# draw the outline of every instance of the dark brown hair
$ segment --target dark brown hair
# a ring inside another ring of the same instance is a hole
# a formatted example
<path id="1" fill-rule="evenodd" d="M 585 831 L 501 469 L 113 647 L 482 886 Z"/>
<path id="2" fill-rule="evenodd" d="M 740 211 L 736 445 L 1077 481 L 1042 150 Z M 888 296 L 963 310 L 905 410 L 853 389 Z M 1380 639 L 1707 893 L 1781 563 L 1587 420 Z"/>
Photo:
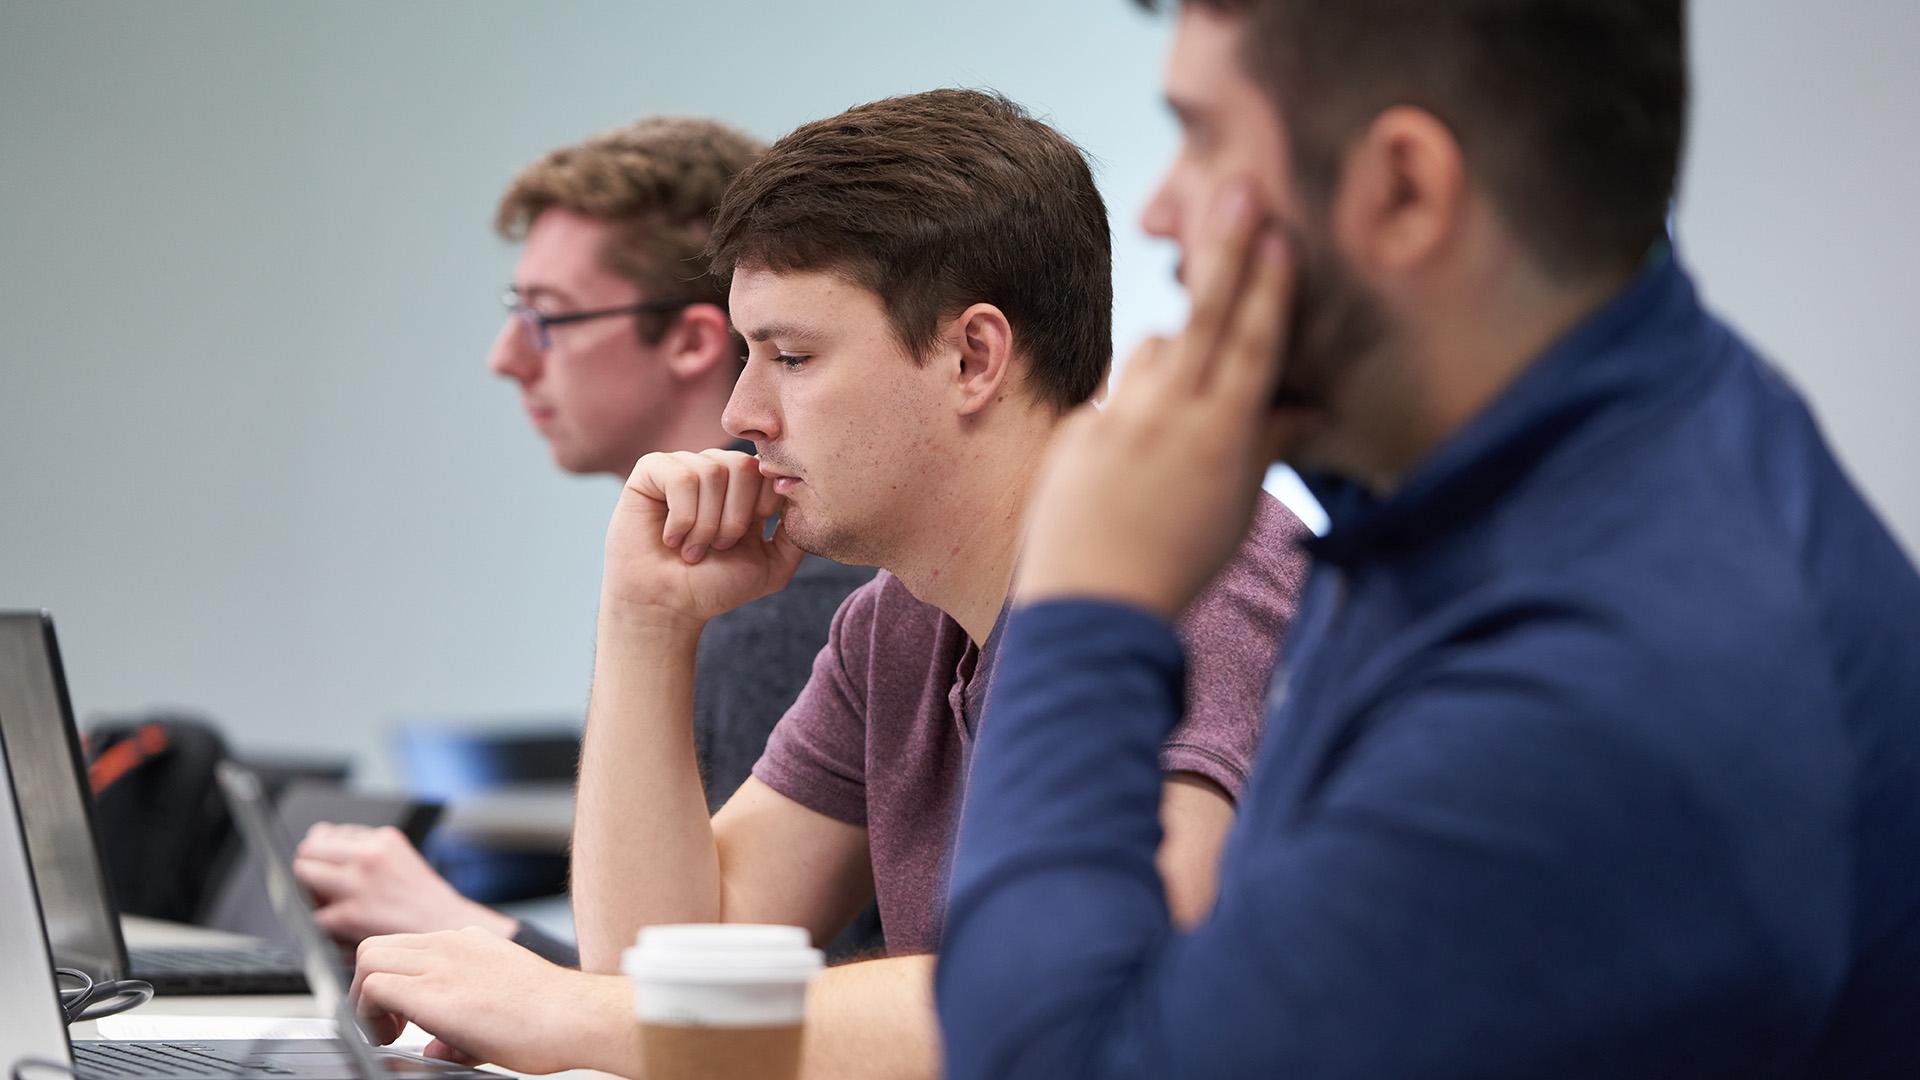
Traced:
<path id="1" fill-rule="evenodd" d="M 634 283 L 648 300 L 682 300 L 727 306 L 727 285 L 709 274 L 704 252 L 712 216 L 731 180 L 766 149 L 759 141 L 715 120 L 656 116 L 592 136 L 584 141 L 550 151 L 518 174 L 500 201 L 494 225 L 503 237 L 519 241 L 542 212 L 555 206 L 613 224 L 600 258 L 610 272 Z"/>
<path id="2" fill-rule="evenodd" d="M 1451 128 L 1470 169 L 1545 270 L 1566 280 L 1633 267 L 1662 233 L 1676 183 L 1685 131 L 1688 92 L 1684 0 L 1183 0 L 1188 4 L 1248 18 L 1247 71 L 1269 87 L 1286 116 L 1299 180 L 1308 197 L 1324 200 L 1336 186 L 1343 151 L 1381 111 L 1400 104 L 1423 108 Z"/>
<path id="3" fill-rule="evenodd" d="M 1100 388 L 1111 360 L 1111 250 L 1107 214 L 1084 155 L 1070 140 L 1002 96 L 975 90 L 944 89 L 873 102 L 798 128 L 740 175 L 723 200 L 712 231 L 710 252 L 716 277 L 745 265 L 780 271 L 829 270 L 879 295 L 901 342 L 917 360 L 933 345 L 940 320 L 978 302 L 992 303 L 1006 315 L 1028 369 L 1028 388 L 1035 398 L 1065 409 L 1086 401 Z"/>

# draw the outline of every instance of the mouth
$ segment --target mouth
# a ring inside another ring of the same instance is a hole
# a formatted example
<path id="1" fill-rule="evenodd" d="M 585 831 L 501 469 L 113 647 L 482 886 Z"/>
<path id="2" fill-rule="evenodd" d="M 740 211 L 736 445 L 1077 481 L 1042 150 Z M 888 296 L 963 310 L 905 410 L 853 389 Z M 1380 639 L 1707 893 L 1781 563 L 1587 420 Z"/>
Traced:
<path id="1" fill-rule="evenodd" d="M 759 463 L 758 467 L 763 477 L 772 481 L 775 493 L 782 496 L 787 496 L 804 482 L 798 477 L 780 470 L 769 465 L 763 458 Z"/>
<path id="2" fill-rule="evenodd" d="M 557 415 L 557 410 L 550 406 L 527 402 L 524 409 L 535 427 L 543 429 L 551 423 Z"/>

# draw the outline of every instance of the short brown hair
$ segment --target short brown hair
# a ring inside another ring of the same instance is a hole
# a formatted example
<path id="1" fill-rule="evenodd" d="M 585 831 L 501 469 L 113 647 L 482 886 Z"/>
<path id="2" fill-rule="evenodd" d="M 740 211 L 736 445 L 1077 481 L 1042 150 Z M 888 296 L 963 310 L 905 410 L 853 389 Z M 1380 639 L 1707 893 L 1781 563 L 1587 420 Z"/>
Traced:
<path id="1" fill-rule="evenodd" d="M 945 89 L 875 101 L 796 129 L 741 174 L 723 201 L 710 240 L 714 273 L 725 277 L 742 264 L 779 271 L 830 270 L 879 295 L 901 342 L 916 359 L 925 359 L 941 320 L 978 301 L 994 304 L 1006 315 L 1028 367 L 1027 384 L 1034 397 L 1063 409 L 1085 402 L 1101 387 L 1111 360 L 1111 243 L 1107 214 L 1083 152 L 1065 136 L 1000 95 L 976 90 Z"/>
<path id="2" fill-rule="evenodd" d="M 1248 17 L 1247 71 L 1268 85 L 1285 109 L 1298 177 L 1309 197 L 1326 197 L 1336 185 L 1343 150 L 1381 111 L 1399 104 L 1423 108 L 1450 126 L 1476 179 L 1485 186 L 1542 267 L 1565 280 L 1633 267 L 1663 233 L 1684 143 L 1688 93 L 1684 0 L 1183 0 L 1190 5 Z"/>
<path id="3" fill-rule="evenodd" d="M 520 240 L 544 210 L 559 207 L 615 225 L 601 256 L 606 269 L 634 283 L 648 299 L 714 303 L 726 310 L 726 284 L 708 273 L 704 252 L 712 217 L 730 181 L 765 150 L 765 145 L 732 127 L 706 118 L 651 117 L 593 136 L 579 143 L 553 150 L 519 172 L 501 199 L 495 217 L 496 230 L 507 239 Z"/>

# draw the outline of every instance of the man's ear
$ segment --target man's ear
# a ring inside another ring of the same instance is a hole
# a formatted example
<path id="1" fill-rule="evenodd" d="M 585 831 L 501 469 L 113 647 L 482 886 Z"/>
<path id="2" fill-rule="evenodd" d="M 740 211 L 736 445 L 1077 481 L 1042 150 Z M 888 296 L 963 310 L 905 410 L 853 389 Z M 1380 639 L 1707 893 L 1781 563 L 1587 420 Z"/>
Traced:
<path id="1" fill-rule="evenodd" d="M 1402 105 L 1382 112 L 1347 151 L 1333 213 L 1334 232 L 1342 252 L 1365 277 L 1395 276 L 1424 265 L 1459 241 L 1466 213 L 1467 179 L 1463 153 L 1452 131 L 1429 111 Z"/>
<path id="2" fill-rule="evenodd" d="M 682 309 L 661 342 L 663 360 L 672 375 L 681 382 L 696 382 L 706 379 L 719 367 L 738 364 L 739 357 L 732 355 L 734 343 L 727 315 L 718 305 L 707 303 L 696 303 Z"/>
<path id="3" fill-rule="evenodd" d="M 956 350 L 954 376 L 962 416 L 980 412 L 1011 389 L 1014 364 L 1013 331 L 1004 313 L 994 305 L 979 302 L 967 308 L 950 323 L 949 343 Z"/>

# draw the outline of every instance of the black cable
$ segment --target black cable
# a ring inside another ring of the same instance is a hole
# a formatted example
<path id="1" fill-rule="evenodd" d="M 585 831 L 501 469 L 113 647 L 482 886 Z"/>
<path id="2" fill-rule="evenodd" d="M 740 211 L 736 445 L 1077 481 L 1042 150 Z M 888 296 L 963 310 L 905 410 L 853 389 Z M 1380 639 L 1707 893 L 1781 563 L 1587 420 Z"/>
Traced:
<path id="1" fill-rule="evenodd" d="M 145 981 L 129 979 L 96 982 L 87 972 L 71 968 L 57 968 L 56 976 L 77 980 L 82 983 L 81 987 L 59 991 L 61 1008 L 67 1024 L 95 1020 L 129 1010 L 147 1002 L 154 996 L 153 986 Z"/>
<path id="2" fill-rule="evenodd" d="M 77 1011 L 85 1006 L 94 988 L 94 981 L 90 974 L 78 969 L 62 967 L 55 969 L 56 978 L 66 978 L 79 981 L 81 985 L 77 988 L 58 990 L 61 1008 L 68 1023 L 74 1022 Z"/>
<path id="3" fill-rule="evenodd" d="M 156 992 L 150 983 L 135 978 L 94 983 L 72 1013 L 69 1023 L 96 1020 L 130 1010 L 151 1000 Z"/>

